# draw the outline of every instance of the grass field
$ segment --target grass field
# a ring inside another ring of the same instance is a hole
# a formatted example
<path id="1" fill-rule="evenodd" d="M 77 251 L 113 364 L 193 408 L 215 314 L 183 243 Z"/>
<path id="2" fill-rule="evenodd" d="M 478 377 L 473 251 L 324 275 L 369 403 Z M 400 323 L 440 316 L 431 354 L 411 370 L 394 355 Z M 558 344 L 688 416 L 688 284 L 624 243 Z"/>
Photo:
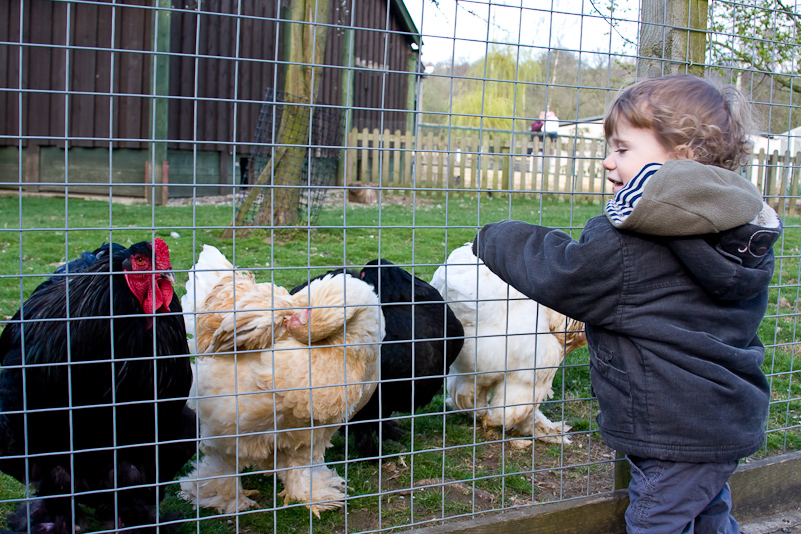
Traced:
<path id="1" fill-rule="evenodd" d="M 376 208 L 357 205 L 326 206 L 313 229 L 262 229 L 236 235 L 231 239 L 223 239 L 220 234 L 231 224 L 232 207 L 208 205 L 178 207 L 114 204 L 93 200 L 13 196 L 0 199 L 0 275 L 18 283 L 4 284 L 0 296 L 0 311 L 17 309 L 21 295 L 25 296 L 61 263 L 110 240 L 126 244 L 161 237 L 168 243 L 181 294 L 186 276 L 203 244 L 215 245 L 237 265 L 254 271 L 258 279 L 290 286 L 322 272 L 328 267 L 365 263 L 380 256 L 400 264 L 415 265 L 414 274 L 428 280 L 438 265 L 443 263 L 449 251 L 471 240 L 481 224 L 514 217 L 554 226 L 581 228 L 587 219 L 599 213 L 599 206 L 570 207 L 566 204 L 545 204 L 524 197 L 511 204 L 504 199 L 418 200 L 415 210 L 409 201 Z M 170 237 L 176 231 L 181 237 Z"/>
<path id="2" fill-rule="evenodd" d="M 114 204 L 96 200 L 9 196 L 0 198 L 0 315 L 9 319 L 32 290 L 61 263 L 108 240 L 126 244 L 161 236 L 169 244 L 179 295 L 183 294 L 187 275 L 204 243 L 216 246 L 238 266 L 254 271 L 257 279 L 291 287 L 334 266 L 358 266 L 380 256 L 401 265 L 427 281 L 451 250 L 471 240 L 481 224 L 511 218 L 562 228 L 577 237 L 586 220 L 601 213 L 600 206 L 541 200 L 535 196 L 501 197 L 490 198 L 406 199 L 377 207 L 328 202 L 313 229 L 259 229 L 224 240 L 221 235 L 233 218 L 232 206 L 209 205 L 172 207 Z M 415 415 L 406 414 L 401 423 L 410 433 L 398 443 L 384 443 L 381 463 L 363 461 L 350 454 L 353 442 L 338 434 L 326 457 L 347 480 L 350 488 L 346 509 L 324 513 L 319 521 L 302 505 L 283 507 L 280 487 L 269 473 L 250 473 L 242 479 L 246 488 L 259 490 L 260 510 L 223 518 L 209 511 L 196 512 L 170 488 L 163 507 L 199 520 L 201 532 L 347 532 L 401 528 L 465 515 L 575 497 L 611 490 L 614 452 L 605 447 L 594 429 L 597 405 L 590 397 L 587 349 L 581 349 L 567 356 L 554 381 L 555 398 L 542 409 L 553 420 L 566 419 L 576 433 L 571 446 L 540 443 L 520 449 L 496 429 L 481 429 L 470 414 L 447 412 L 441 395 Z M 767 444 L 757 455 L 764 456 L 801 449 L 801 358 L 797 355 L 800 219 L 786 219 L 786 231 L 776 248 L 777 266 L 767 314 L 759 334 L 767 348 L 764 369 L 771 381 L 773 395 Z M 0 501 L 22 497 L 22 487 L 6 477 L 1 482 Z M 194 521 L 180 526 L 183 534 L 197 530 Z"/>

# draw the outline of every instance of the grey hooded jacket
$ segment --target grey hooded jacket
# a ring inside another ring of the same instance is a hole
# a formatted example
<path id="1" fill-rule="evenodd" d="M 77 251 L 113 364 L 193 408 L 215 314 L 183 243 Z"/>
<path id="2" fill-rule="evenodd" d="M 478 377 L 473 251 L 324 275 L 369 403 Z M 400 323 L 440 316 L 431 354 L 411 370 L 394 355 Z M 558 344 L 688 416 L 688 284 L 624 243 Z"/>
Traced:
<path id="1" fill-rule="evenodd" d="M 633 208 L 625 217 L 598 216 L 588 221 L 578 242 L 559 230 L 512 221 L 489 224 L 481 230 L 473 245 L 478 257 L 502 279 L 532 299 L 585 323 L 590 357 L 591 382 L 600 407 L 599 429 L 607 445 L 623 453 L 655 459 L 691 462 L 733 461 L 753 453 L 762 446 L 770 389 L 761 368 L 765 351 L 756 333 L 765 312 L 774 263 L 772 246 L 781 232 L 781 224 L 751 183 L 732 172 L 686 160 L 666 162 L 639 185 Z"/>

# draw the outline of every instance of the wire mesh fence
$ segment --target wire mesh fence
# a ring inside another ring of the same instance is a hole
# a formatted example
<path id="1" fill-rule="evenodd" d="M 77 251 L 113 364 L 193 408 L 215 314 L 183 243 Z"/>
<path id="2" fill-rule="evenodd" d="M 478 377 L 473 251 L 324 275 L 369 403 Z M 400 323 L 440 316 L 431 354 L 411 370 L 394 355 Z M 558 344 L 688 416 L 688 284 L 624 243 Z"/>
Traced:
<path id="1" fill-rule="evenodd" d="M 530 300 L 477 264 L 468 244 L 485 223 L 514 219 L 561 229 L 575 238 L 613 195 L 601 162 L 609 153 L 600 120 L 619 88 L 641 76 L 687 72 L 739 87 L 758 113 L 754 156 L 742 172 L 784 220 L 765 316 L 759 331 L 771 393 L 765 441 L 752 460 L 801 450 L 801 364 L 797 356 L 800 246 L 795 8 L 777 0 L 703 3 L 650 2 L 555 2 L 550 7 L 520 3 L 372 0 L 365 3 L 208 1 L 198 3 L 12 0 L 0 6 L 0 125 L 0 317 L 4 329 L 0 343 L 0 510 L 12 532 L 150 531 L 152 525 L 182 532 L 381 532 L 429 526 L 620 490 L 625 462 L 600 437 L 583 324 Z"/>
<path id="2" fill-rule="evenodd" d="M 341 109 L 309 106 L 308 101 L 267 88 L 255 135 L 255 144 L 247 165 L 247 171 L 242 180 L 243 184 L 252 186 L 239 203 L 236 223 L 240 225 L 263 225 L 272 221 L 272 214 L 279 214 L 292 222 L 311 225 L 315 223 L 324 198 L 330 187 L 336 184 L 337 171 L 343 126 L 343 114 Z M 303 144 L 298 150 L 288 146 L 275 147 L 276 139 L 294 138 Z"/>

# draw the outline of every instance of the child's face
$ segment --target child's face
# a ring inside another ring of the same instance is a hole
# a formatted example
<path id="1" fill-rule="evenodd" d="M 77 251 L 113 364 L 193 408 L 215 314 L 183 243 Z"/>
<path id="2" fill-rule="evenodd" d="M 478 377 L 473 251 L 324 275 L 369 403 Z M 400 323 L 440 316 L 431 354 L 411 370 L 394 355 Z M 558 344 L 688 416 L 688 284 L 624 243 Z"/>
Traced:
<path id="1" fill-rule="evenodd" d="M 613 185 L 613 194 L 618 191 L 633 178 L 647 165 L 653 163 L 664 163 L 672 158 L 669 153 L 658 140 L 651 129 L 634 128 L 626 119 L 621 118 L 616 126 L 614 135 L 608 141 L 612 152 L 603 162 L 603 166 L 608 172 L 607 178 Z"/>

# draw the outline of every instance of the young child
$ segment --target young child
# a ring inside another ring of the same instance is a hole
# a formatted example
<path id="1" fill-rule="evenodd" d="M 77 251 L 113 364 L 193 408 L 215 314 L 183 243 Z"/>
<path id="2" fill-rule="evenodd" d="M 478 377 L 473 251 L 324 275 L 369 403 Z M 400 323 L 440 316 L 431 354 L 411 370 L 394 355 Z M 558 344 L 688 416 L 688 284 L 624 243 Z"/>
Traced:
<path id="1" fill-rule="evenodd" d="M 783 225 L 752 184 L 736 172 L 750 150 L 745 98 L 733 88 L 719 89 L 700 78 L 684 75 L 645 80 L 623 91 L 610 106 L 603 126 L 612 153 L 602 162 L 615 191 L 602 216 L 590 219 L 577 242 L 561 231 L 512 220 L 485 225 L 474 240 L 473 251 L 496 275 L 534 300 L 585 323 L 589 350 L 591 382 L 600 407 L 599 430 L 608 446 L 626 454 L 631 465 L 630 504 L 625 515 L 628 534 L 739 533 L 738 524 L 731 515 L 731 496 L 727 481 L 740 460 L 762 447 L 770 389 L 761 368 L 765 351 L 756 333 L 765 312 L 774 264 L 773 246 Z"/>

